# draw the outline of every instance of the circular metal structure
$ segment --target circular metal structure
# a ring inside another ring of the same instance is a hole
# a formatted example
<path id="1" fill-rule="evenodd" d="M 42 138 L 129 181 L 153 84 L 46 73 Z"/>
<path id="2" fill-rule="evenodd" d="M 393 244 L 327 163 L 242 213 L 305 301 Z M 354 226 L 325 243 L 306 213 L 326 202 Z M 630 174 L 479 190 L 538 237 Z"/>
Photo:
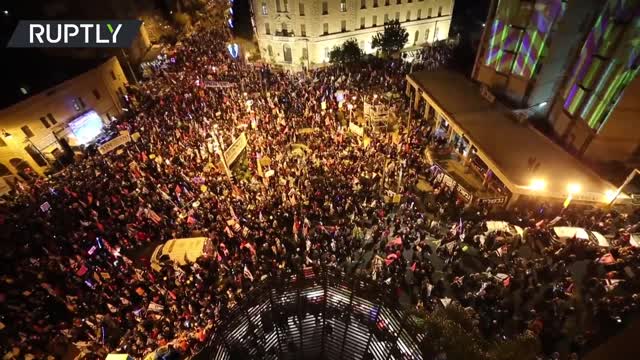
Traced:
<path id="1" fill-rule="evenodd" d="M 327 271 L 314 272 L 307 268 L 302 275 L 291 274 L 277 278 L 269 278 L 261 282 L 246 295 L 243 301 L 232 309 L 219 323 L 210 341 L 194 359 L 201 360 L 272 359 L 374 359 L 378 360 L 395 359 L 423 359 L 418 346 L 423 337 L 422 332 L 409 313 L 399 309 L 396 294 L 391 294 L 387 286 L 346 277 Z"/>

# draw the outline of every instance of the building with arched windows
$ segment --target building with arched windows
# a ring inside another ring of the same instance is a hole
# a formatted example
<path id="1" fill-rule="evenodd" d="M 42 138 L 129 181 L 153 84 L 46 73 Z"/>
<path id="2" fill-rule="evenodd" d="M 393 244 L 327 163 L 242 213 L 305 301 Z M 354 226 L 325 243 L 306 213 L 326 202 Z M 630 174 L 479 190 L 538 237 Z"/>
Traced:
<path id="1" fill-rule="evenodd" d="M 454 0 L 251 0 L 253 28 L 258 40 L 261 56 L 266 62 L 296 69 L 321 65 L 329 62 L 329 51 L 349 39 L 356 39 L 364 53 L 375 53 L 371 46 L 372 37 L 378 32 L 382 31 L 385 23 L 397 19 L 409 34 L 409 40 L 405 47 L 413 47 L 448 38 Z"/>
<path id="2" fill-rule="evenodd" d="M 71 147 L 83 145 L 72 127 L 74 121 L 88 119 L 96 123 L 108 124 L 113 116 L 117 116 L 123 112 L 123 99 L 126 89 L 127 80 L 117 58 L 113 57 L 98 66 L 77 76 L 4 109 L 0 110 L 0 194 L 18 180 L 28 181 L 44 174 L 62 155 L 67 144 Z"/>

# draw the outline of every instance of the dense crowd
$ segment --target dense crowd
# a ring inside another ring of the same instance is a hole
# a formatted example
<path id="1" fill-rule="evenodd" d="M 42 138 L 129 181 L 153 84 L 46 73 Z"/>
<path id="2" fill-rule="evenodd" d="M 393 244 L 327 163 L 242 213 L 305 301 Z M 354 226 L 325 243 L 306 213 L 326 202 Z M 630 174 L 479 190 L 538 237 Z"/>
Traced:
<path id="1" fill-rule="evenodd" d="M 174 356 L 186 356 L 200 350 L 219 321 L 259 279 L 308 267 L 326 266 L 347 272 L 357 268 L 369 278 L 408 293 L 413 306 L 426 312 L 442 306 L 442 299 L 452 299 L 471 310 L 483 335 L 490 339 L 510 338 L 526 331 L 540 338 L 545 353 L 554 356 L 564 341 L 575 356 L 637 310 L 639 257 L 622 228 L 637 221 L 636 217 L 575 208 L 563 210 L 547 205 L 523 206 L 507 212 L 468 205 L 431 173 L 423 155 L 432 135 L 431 121 L 416 113 L 411 123 L 399 121 L 391 131 L 369 133 L 366 140 L 349 133 L 348 122 L 361 120 L 364 102 L 385 104 L 398 114 L 406 114 L 405 77 L 412 65 L 399 60 L 372 60 L 354 67 L 328 67 L 299 74 L 248 64 L 232 58 L 226 50 L 227 30 L 199 29 L 176 48 L 171 61 L 155 68 L 149 80 L 127 90 L 128 113 L 110 125 L 118 130 L 140 134 L 140 138 L 104 155 L 90 153 L 51 178 L 41 179 L 19 190 L 0 210 L 0 238 L 13 249 L 4 252 L 0 282 L 0 345 L 5 359 L 60 358 L 72 343 L 88 352 L 87 358 L 103 358 L 107 352 L 120 351 L 140 357 L 166 345 Z M 133 255 L 139 249 L 196 233 L 210 238 L 215 247 L 213 255 L 183 267 L 167 262 L 157 272 Z M 550 241 L 545 224 L 561 213 L 563 222 L 617 234 L 611 250 L 573 239 L 562 245 Z M 232 178 L 220 167 L 216 146 L 226 148 L 244 132 L 248 146 Z M 524 237 L 485 232 L 483 221 L 500 218 L 525 227 Z M 435 188 L 427 197 L 416 190 L 421 177 Z M 571 275 L 578 263 L 587 267 L 582 278 Z M 206 86 L 218 82 L 234 84 L 225 88 Z M 268 156 L 269 164 L 257 165 Z"/>

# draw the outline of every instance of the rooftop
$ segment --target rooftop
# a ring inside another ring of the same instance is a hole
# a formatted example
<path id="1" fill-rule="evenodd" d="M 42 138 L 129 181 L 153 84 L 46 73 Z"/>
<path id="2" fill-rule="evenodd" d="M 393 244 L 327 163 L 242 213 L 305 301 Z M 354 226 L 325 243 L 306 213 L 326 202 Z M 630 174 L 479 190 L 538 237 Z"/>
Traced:
<path id="1" fill-rule="evenodd" d="M 478 150 L 492 164 L 488 164 L 499 176 L 501 172 L 512 192 L 514 187 L 522 188 L 522 193 L 530 192 L 527 188 L 533 179 L 541 179 L 547 183 L 546 196 L 561 198 L 566 196 L 568 184 L 577 184 L 581 186 L 580 195 L 573 198 L 594 201 L 604 201 L 604 193 L 608 190 L 615 190 L 614 186 L 601 178 L 590 169 L 542 134 L 527 124 L 520 124 L 511 118 L 499 104 L 490 104 L 482 95 L 478 86 L 460 74 L 449 71 L 425 71 L 410 74 L 409 78 L 447 115 Z M 528 160 L 534 156 L 540 164 L 538 170 L 534 173 L 528 169 Z"/>

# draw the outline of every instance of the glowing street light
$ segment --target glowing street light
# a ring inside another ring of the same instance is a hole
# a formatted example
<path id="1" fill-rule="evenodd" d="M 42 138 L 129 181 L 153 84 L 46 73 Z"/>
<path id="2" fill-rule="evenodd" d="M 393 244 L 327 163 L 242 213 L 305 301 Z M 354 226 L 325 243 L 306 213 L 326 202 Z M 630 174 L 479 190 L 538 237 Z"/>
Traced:
<path id="1" fill-rule="evenodd" d="M 581 186 L 580 184 L 572 183 L 567 186 L 567 191 L 568 189 L 569 194 L 575 194 L 580 192 L 581 190 Z"/>
<path id="2" fill-rule="evenodd" d="M 531 182 L 530 186 L 529 184 L 529 189 L 533 191 L 542 191 L 545 189 L 546 189 L 547 184 L 545 180 L 539 179 L 533 179 Z"/>
<path id="3" fill-rule="evenodd" d="M 605 199 L 608 205 L 614 201 L 618 194 L 617 195 L 617 191 L 613 190 L 606 190 L 604 194 Z"/>
<path id="4" fill-rule="evenodd" d="M 563 205 L 565 209 L 566 208 L 568 207 L 572 200 L 573 196 L 581 191 L 581 184 L 572 183 L 567 186 L 568 195 Z"/>

